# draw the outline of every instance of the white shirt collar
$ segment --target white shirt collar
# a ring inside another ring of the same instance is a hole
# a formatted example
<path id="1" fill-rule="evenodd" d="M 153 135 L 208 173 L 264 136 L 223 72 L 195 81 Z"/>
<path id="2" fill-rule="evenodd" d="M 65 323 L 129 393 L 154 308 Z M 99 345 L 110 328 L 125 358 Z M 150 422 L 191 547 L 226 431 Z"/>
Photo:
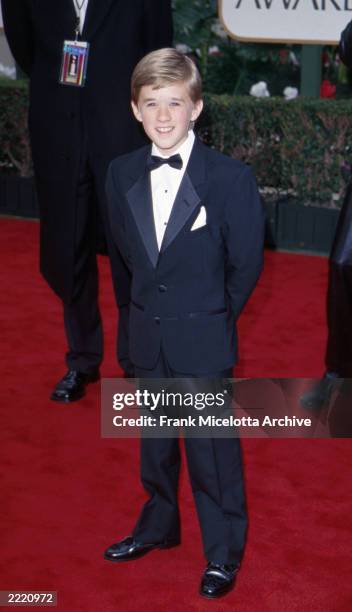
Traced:
<path id="1" fill-rule="evenodd" d="M 195 135 L 193 130 L 189 130 L 188 133 L 187 138 L 178 149 L 174 151 L 173 155 L 178 154 L 181 156 L 183 164 L 183 169 L 187 166 L 195 140 Z M 151 154 L 166 158 L 170 156 L 162 153 L 153 142 Z"/>

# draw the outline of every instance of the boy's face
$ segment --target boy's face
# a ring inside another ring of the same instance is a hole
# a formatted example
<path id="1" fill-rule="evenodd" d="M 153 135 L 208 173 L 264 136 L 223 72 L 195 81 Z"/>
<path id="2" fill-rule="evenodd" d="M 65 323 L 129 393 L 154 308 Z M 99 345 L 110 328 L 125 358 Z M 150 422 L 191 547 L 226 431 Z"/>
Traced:
<path id="1" fill-rule="evenodd" d="M 196 120 L 201 112 L 203 107 L 203 102 L 200 100 L 194 103 L 189 96 L 187 85 L 183 82 L 179 82 L 155 90 L 151 84 L 141 87 L 138 103 L 132 102 L 133 111 L 136 118 L 143 123 L 144 130 L 150 139 L 165 156 L 172 155 L 187 138 L 190 122 Z"/>

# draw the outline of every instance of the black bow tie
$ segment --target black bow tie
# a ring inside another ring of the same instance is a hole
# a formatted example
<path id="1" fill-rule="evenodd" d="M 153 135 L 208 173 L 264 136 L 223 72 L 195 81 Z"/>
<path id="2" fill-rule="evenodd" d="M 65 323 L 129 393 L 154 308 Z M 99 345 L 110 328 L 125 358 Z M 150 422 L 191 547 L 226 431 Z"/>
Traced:
<path id="1" fill-rule="evenodd" d="M 176 154 L 167 158 L 158 157 L 158 156 L 151 155 L 147 162 L 147 167 L 149 171 L 155 170 L 164 164 L 168 164 L 172 167 L 181 170 L 183 163 L 180 154 Z"/>

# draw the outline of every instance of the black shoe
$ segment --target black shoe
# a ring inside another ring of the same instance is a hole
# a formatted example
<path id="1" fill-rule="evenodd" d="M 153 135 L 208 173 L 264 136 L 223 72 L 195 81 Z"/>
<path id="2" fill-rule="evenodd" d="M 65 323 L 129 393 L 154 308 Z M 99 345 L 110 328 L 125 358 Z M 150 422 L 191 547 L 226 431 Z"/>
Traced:
<path id="1" fill-rule="evenodd" d="M 322 379 L 317 382 L 311 389 L 301 396 L 300 401 L 303 408 L 314 411 L 318 411 L 329 404 L 333 392 L 339 380 L 338 374 L 327 372 Z"/>
<path id="2" fill-rule="evenodd" d="M 146 544 L 137 542 L 132 536 L 128 536 L 123 540 L 107 548 L 104 554 L 104 558 L 110 561 L 117 562 L 127 561 L 136 559 L 155 549 L 164 549 L 171 548 L 181 543 L 177 540 L 167 540 L 163 542 L 155 544 Z"/>
<path id="3" fill-rule="evenodd" d="M 85 388 L 87 384 L 95 382 L 100 379 L 100 373 L 98 369 L 95 370 L 89 373 L 85 373 L 74 370 L 69 370 L 61 380 L 57 384 L 53 392 L 50 397 L 51 400 L 59 402 L 68 403 L 78 400 L 85 395 Z"/>
<path id="4" fill-rule="evenodd" d="M 213 599 L 220 597 L 226 594 L 234 587 L 237 574 L 239 569 L 239 564 L 221 565 L 209 562 L 205 570 L 202 579 L 199 592 L 202 596 Z"/>

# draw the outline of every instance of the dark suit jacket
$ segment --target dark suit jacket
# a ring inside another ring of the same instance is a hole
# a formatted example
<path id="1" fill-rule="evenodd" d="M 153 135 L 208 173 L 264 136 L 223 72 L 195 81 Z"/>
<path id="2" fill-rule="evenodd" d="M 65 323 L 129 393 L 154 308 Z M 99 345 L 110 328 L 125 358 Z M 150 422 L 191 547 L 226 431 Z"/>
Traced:
<path id="1" fill-rule="evenodd" d="M 83 89 L 60 85 L 59 80 L 63 43 L 64 39 L 73 40 L 76 20 L 73 0 L 1 0 L 5 31 L 13 54 L 17 62 L 30 77 L 30 100 L 29 125 L 41 215 L 41 270 L 55 291 L 65 300 L 70 299 L 73 281 L 76 187 L 82 141 L 82 123 L 87 127 L 90 160 L 94 171 L 98 194 L 103 198 L 105 177 L 108 164 L 114 157 L 142 146 L 145 140 L 134 119 L 130 107 L 130 78 L 133 69 L 141 57 L 149 51 L 172 44 L 172 25 L 170 0 L 89 0 L 82 38 L 90 43 L 90 49 L 86 85 Z"/>
<path id="2" fill-rule="evenodd" d="M 344 30 L 341 34 L 338 51 L 340 57 L 344 64 L 349 67 L 352 67 L 352 21 L 350 21 Z"/>
<path id="3" fill-rule="evenodd" d="M 333 264 L 344 265 L 352 265 L 352 183 L 351 180 L 347 189 L 341 211 L 330 255 L 330 260 Z M 340 38 L 339 51 L 340 58 L 347 67 L 352 68 L 352 20 L 342 33 Z"/>
<path id="4" fill-rule="evenodd" d="M 172 368 L 181 373 L 209 373 L 227 369 L 235 363 L 237 350 L 235 322 L 255 285 L 262 269 L 263 259 L 263 212 L 255 180 L 250 169 L 240 162 L 213 151 L 196 140 L 190 159 L 173 207 L 160 252 L 157 246 L 153 216 L 149 173 L 146 169 L 146 161 L 150 151 L 150 146 L 115 159 L 109 167 L 107 182 L 108 210 L 113 237 L 132 273 L 132 300 L 130 318 L 130 356 L 133 363 L 142 368 L 153 368 L 157 360 L 161 345 Z M 207 224 L 196 230 L 190 231 L 202 205 L 206 208 Z"/>

